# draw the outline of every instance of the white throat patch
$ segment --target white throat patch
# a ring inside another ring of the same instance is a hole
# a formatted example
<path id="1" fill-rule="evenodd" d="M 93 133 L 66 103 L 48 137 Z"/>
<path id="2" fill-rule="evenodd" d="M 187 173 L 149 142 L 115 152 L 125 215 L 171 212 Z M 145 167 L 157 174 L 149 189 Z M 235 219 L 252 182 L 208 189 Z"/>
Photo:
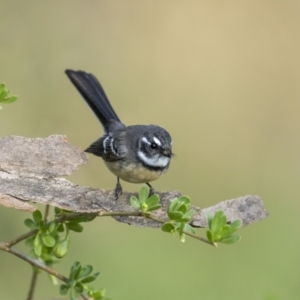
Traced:
<path id="1" fill-rule="evenodd" d="M 169 163 L 170 162 L 170 158 L 165 156 L 159 156 L 159 154 L 156 154 L 150 158 L 145 155 L 142 151 L 138 151 L 138 157 L 147 165 L 153 167 L 158 167 L 162 168 L 166 167 Z"/>

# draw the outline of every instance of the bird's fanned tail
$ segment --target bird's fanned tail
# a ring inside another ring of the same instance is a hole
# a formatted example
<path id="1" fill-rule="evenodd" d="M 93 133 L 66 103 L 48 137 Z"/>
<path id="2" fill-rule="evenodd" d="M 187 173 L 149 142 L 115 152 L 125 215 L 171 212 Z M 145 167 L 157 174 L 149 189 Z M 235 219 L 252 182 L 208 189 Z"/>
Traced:
<path id="1" fill-rule="evenodd" d="M 69 69 L 65 71 L 65 72 L 71 81 L 95 114 L 99 120 L 107 132 L 109 121 L 113 120 L 116 121 L 121 122 L 111 105 L 100 83 L 95 76 L 90 73 L 82 71 L 74 71 Z"/>

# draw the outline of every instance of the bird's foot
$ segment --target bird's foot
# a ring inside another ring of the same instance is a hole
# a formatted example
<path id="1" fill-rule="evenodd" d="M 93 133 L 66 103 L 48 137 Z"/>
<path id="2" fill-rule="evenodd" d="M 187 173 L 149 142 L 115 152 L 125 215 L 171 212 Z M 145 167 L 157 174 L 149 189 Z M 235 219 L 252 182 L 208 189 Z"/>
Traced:
<path id="1" fill-rule="evenodd" d="M 117 201 L 120 195 L 121 197 L 122 193 L 122 187 L 119 181 L 119 179 L 118 179 L 115 189 L 115 198 Z"/>
<path id="2" fill-rule="evenodd" d="M 156 193 L 155 189 L 148 183 L 146 183 L 150 189 L 149 192 L 149 197 Z"/>

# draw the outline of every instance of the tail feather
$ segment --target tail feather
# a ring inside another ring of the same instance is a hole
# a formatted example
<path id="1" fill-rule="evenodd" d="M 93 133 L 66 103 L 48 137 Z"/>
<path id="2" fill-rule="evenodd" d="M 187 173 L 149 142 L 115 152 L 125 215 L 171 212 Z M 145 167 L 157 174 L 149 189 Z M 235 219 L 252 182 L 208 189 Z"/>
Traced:
<path id="1" fill-rule="evenodd" d="M 120 122 L 121 122 L 111 105 L 100 83 L 95 76 L 89 73 L 82 71 L 65 70 L 65 72 L 71 81 L 77 89 L 87 103 L 95 114 L 106 130 L 110 120 L 114 120 Z"/>

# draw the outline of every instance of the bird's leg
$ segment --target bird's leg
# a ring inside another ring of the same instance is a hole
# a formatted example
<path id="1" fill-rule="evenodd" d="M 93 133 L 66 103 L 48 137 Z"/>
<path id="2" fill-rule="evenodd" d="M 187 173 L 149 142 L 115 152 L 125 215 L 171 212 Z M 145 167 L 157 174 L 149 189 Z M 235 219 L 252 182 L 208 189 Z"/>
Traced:
<path id="1" fill-rule="evenodd" d="M 122 193 L 122 186 L 121 186 L 119 177 L 117 177 L 117 183 L 115 189 L 115 197 L 117 201 L 119 197 Z"/>
<path id="2" fill-rule="evenodd" d="M 150 189 L 149 192 L 149 197 L 156 193 L 155 189 L 147 182 L 146 184 L 147 184 Z"/>

